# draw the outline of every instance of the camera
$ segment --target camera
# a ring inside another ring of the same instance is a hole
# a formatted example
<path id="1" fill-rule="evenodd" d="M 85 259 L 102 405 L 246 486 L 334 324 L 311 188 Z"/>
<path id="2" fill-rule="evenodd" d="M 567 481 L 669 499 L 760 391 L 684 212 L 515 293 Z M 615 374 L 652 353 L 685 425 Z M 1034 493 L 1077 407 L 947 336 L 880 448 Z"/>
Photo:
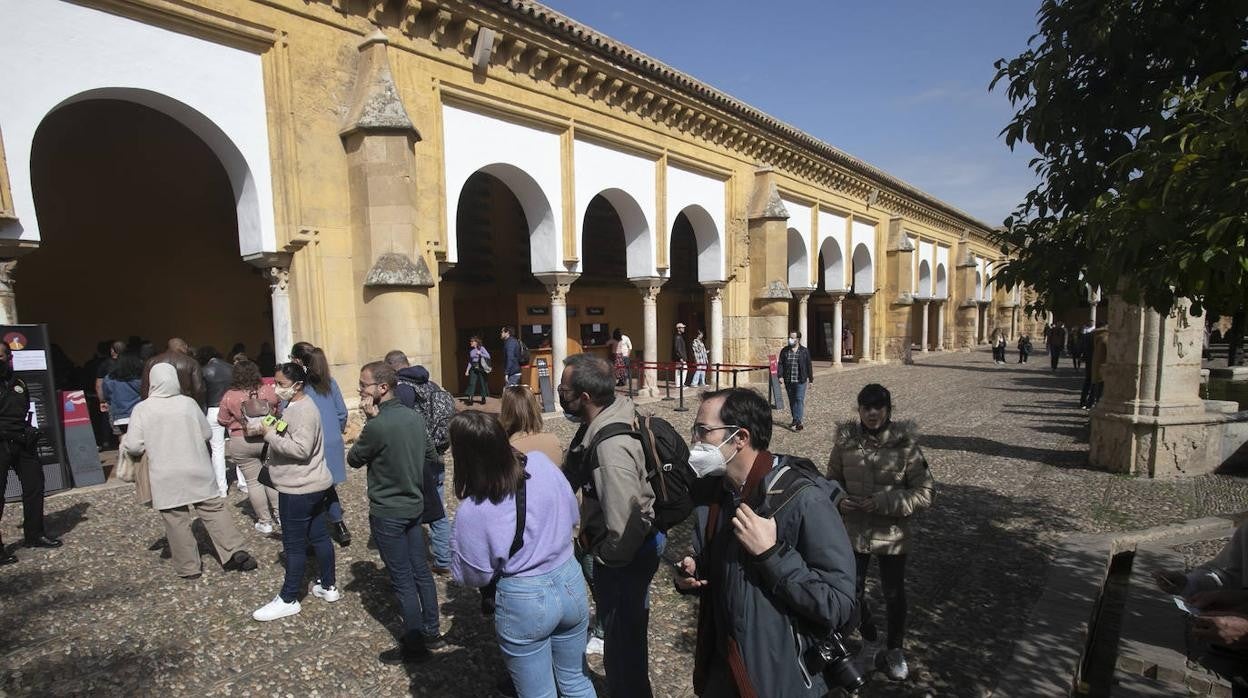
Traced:
<path id="1" fill-rule="evenodd" d="M 809 674 L 821 673 L 828 688 L 840 688 L 850 693 L 856 692 L 868 683 L 857 671 L 839 633 L 832 632 L 827 636 L 816 640 L 803 654 L 803 662 Z"/>

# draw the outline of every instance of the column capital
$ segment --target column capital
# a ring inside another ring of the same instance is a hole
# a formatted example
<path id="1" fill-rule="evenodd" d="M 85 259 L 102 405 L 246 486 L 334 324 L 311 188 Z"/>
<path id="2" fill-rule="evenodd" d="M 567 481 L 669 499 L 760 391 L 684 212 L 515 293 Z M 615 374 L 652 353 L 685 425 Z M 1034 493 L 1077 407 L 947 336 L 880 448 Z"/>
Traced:
<path id="1" fill-rule="evenodd" d="M 288 289 L 290 277 L 290 266 L 274 266 L 266 268 L 265 273 L 268 278 L 270 289 L 272 293 L 286 293 Z"/>
<path id="2" fill-rule="evenodd" d="M 873 299 L 873 294 L 859 294 L 858 297 L 863 307 L 868 307 Z"/>
<path id="3" fill-rule="evenodd" d="M 790 292 L 798 299 L 800 303 L 807 303 L 811 294 L 816 290 L 812 287 L 790 287 Z"/>
<path id="4" fill-rule="evenodd" d="M 16 258 L 0 258 L 0 293 L 5 293 L 12 294 L 16 278 L 15 271 L 18 261 Z"/>
<path id="5" fill-rule="evenodd" d="M 666 283 L 667 279 L 660 277 L 635 277 L 628 280 L 638 288 L 645 302 L 655 302 L 662 286 Z"/>
<path id="6" fill-rule="evenodd" d="M 579 274 L 559 272 L 533 274 L 546 288 L 550 296 L 552 304 L 557 303 L 566 304 L 566 298 L 572 284 L 579 278 Z"/>

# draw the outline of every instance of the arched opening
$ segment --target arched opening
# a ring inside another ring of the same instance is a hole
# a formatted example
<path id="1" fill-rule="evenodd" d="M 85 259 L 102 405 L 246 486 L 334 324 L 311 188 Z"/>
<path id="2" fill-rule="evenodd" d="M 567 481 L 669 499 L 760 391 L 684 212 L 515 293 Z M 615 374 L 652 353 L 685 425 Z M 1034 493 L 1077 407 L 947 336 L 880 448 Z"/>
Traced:
<path id="1" fill-rule="evenodd" d="M 842 347 L 847 356 L 859 360 L 867 357 L 870 349 L 866 344 L 870 341 L 867 324 L 870 320 L 863 302 L 864 297 L 870 298 L 874 293 L 874 271 L 871 253 L 865 244 L 859 243 L 854 249 L 851 259 L 851 280 L 850 293 L 843 304 L 843 316 Z"/>
<path id="2" fill-rule="evenodd" d="M 693 359 L 691 343 L 699 331 L 705 332 L 704 343 L 710 348 L 712 330 L 708 326 L 709 311 L 705 290 L 700 281 L 706 279 L 706 267 L 713 264 L 713 250 L 718 244 L 717 239 L 710 243 L 705 235 L 705 227 L 701 235 L 694 221 L 699 218 L 698 212 L 706 213 L 699 207 L 690 207 L 677 215 L 671 231 L 669 257 L 669 276 L 659 297 L 658 312 L 658 361 L 670 361 L 675 359 L 675 326 L 679 321 L 687 325 L 684 338 L 687 359 Z M 685 379 L 692 378 L 691 372 Z M 709 217 L 703 223 L 710 223 Z"/>
<path id="3" fill-rule="evenodd" d="M 650 232 L 641 209 L 633 198 L 620 189 L 608 189 L 592 198 L 586 207 L 581 230 L 581 274 L 568 297 L 568 354 L 587 352 L 611 360 L 611 342 L 613 331 L 618 328 L 632 339 L 636 350 L 642 349 L 642 310 L 637 288 L 628 280 L 632 275 L 644 275 L 650 264 Z"/>
<path id="4" fill-rule="evenodd" d="M 211 345 L 223 352 L 241 341 L 254 359 L 272 339 L 272 312 L 267 282 L 259 270 L 240 259 L 240 216 L 239 192 L 217 152 L 181 120 L 151 107 L 123 99 L 75 99 L 45 116 L 34 136 L 31 155 L 31 181 L 41 239 L 41 248 L 21 261 L 18 311 L 23 321 L 48 323 L 52 340 L 75 362 L 89 360 L 101 339 L 150 339 L 158 348 L 175 335 L 196 346 Z M 96 376 L 81 376 L 76 382 L 86 387 Z"/>
<path id="5" fill-rule="evenodd" d="M 936 279 L 934 297 L 942 299 L 947 298 L 947 274 L 944 264 L 937 264 Z"/>
<path id="6" fill-rule="evenodd" d="M 444 388 L 462 393 L 467 389 L 467 379 L 463 374 L 468 361 L 469 338 L 478 335 L 498 364 L 502 349 L 499 329 L 506 324 L 518 329 L 518 338 L 527 344 L 535 356 L 545 350 L 548 361 L 551 343 L 550 299 L 541 283 L 531 274 L 533 225 L 528 212 L 540 217 L 549 216 L 549 208 L 535 183 L 518 169 L 505 165 L 484 167 L 468 178 L 459 194 L 456 215 L 456 265 L 443 274 L 440 286 L 441 346 Z M 501 369 L 487 374 L 491 395 L 500 392 L 505 378 Z M 527 196 L 529 205 L 522 203 Z"/>
<path id="7" fill-rule="evenodd" d="M 846 304 L 842 302 L 842 316 L 840 326 L 836 324 L 835 307 L 832 292 L 845 293 L 845 285 L 844 257 L 840 246 L 836 239 L 829 237 L 822 242 L 818 250 L 816 289 L 811 301 L 811 336 L 805 341 L 813 355 L 831 360 L 834 349 L 834 332 L 842 335 L 842 354 L 847 348 L 844 341 L 848 338 L 843 329 L 851 325 L 845 315 Z"/>
<path id="8" fill-rule="evenodd" d="M 931 322 L 931 316 L 932 308 L 930 302 L 924 302 L 932 297 L 932 279 L 930 263 L 926 260 L 921 260 L 919 265 L 918 274 L 917 295 L 919 300 L 914 303 L 912 311 L 912 332 L 915 348 L 922 352 L 927 346 L 935 346 L 931 339 L 932 329 L 935 323 Z"/>
<path id="9" fill-rule="evenodd" d="M 801 327 L 801 303 L 799 291 L 811 289 L 810 272 L 810 263 L 807 244 L 802 233 L 794 228 L 787 228 L 787 284 L 794 293 L 790 303 L 789 328 L 798 328 L 803 334 L 803 343 L 809 347 L 811 340 L 809 334 L 813 331 L 813 327 Z M 809 314 L 809 297 L 807 297 L 807 309 Z"/>

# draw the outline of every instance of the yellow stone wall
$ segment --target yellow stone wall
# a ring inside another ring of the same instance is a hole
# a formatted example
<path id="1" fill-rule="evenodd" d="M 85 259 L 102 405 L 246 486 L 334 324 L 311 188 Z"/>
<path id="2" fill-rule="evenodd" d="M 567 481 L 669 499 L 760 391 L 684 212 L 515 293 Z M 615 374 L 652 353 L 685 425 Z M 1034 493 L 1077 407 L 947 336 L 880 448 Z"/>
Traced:
<path id="1" fill-rule="evenodd" d="M 441 105 L 446 101 L 562 129 L 568 146 L 573 133 L 727 179 L 726 216 L 725 362 L 752 362 L 766 357 L 748 343 L 748 319 L 758 313 L 748 271 L 751 244 L 747 244 L 747 211 L 759 166 L 773 165 L 775 182 L 784 194 L 876 224 L 875 262 L 876 288 L 886 288 L 890 275 L 885 256 L 889 220 L 902 214 L 906 228 L 924 239 L 951 246 L 945 326 L 950 333 L 955 326 L 956 252 L 960 236 L 968 230 L 972 252 L 994 260 L 998 254 L 975 223 L 912 198 L 886 183 L 839 166 L 821 170 L 819 159 L 695 98 L 661 85 L 621 59 L 613 60 L 509 16 L 458 3 L 333 0 L 81 0 L 85 3 L 184 32 L 262 51 L 269 114 L 278 245 L 295 252 L 291 277 L 294 335 L 324 347 L 343 386 L 353 384 L 356 366 L 377 356 L 363 356 L 361 336 L 379 333 L 387 320 L 361 311 L 358 275 L 372 260 L 352 260 L 358 246 L 350 212 L 351 181 L 348 158 L 340 133 L 353 90 L 363 37 L 379 27 L 389 39 L 388 57 L 404 106 L 422 139 L 413 146 L 416 236 L 415 247 L 436 275 L 446 252 L 446 185 L 443 179 Z M 447 377 L 439 363 L 452 329 L 442 324 L 440 287 L 425 290 L 432 318 L 418 324 L 442 333 L 439 338 L 407 338 L 404 348 L 423 347 L 433 375 Z M 480 25 L 500 30 L 494 61 L 485 72 L 472 69 L 473 34 Z M 570 195 L 571 179 L 565 172 L 564 207 L 565 252 L 570 256 L 576 223 Z M 873 303 L 873 345 L 883 347 L 889 316 L 882 298 Z M 767 258 L 786 254 L 783 230 L 763 242 Z M 671 333 L 660 301 L 659 358 L 665 358 Z M 669 232 L 655 230 L 659 267 L 666 263 Z M 590 66 L 588 84 L 576 84 L 579 67 Z M 660 182 L 658 221 L 664 221 L 665 203 Z M 641 327 L 633 326 L 634 345 L 641 348 Z M 813 267 L 818 253 L 813 240 L 808 243 Z M 901 209 L 931 213 L 907 215 Z"/>

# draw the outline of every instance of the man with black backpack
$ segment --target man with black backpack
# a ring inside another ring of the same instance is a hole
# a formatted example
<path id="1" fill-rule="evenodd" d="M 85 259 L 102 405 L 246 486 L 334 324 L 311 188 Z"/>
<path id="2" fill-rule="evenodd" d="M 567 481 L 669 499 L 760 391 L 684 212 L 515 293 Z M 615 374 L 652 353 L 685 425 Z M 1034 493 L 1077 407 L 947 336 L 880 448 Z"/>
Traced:
<path id="1" fill-rule="evenodd" d="M 442 457 L 450 448 L 449 423 L 455 412 L 454 397 L 430 379 L 429 371 L 423 366 L 411 366 L 405 352 L 393 350 L 386 354 L 385 362 L 396 371 L 397 381 L 395 395 L 402 405 L 417 411 L 424 417 L 429 441 L 433 444 L 437 457 L 426 464 L 437 490 L 424 493 L 431 499 L 436 495 L 439 506 L 429 511 L 442 512 L 440 516 L 427 515 L 423 520 L 430 528 L 430 545 L 434 558 L 431 570 L 438 575 L 449 575 L 451 523 L 445 513 L 444 487 L 445 467 Z"/>
<path id="2" fill-rule="evenodd" d="M 604 664 L 610 695 L 643 698 L 653 695 L 648 674 L 648 593 L 665 541 L 665 534 L 655 526 L 655 493 L 647 477 L 647 459 L 635 422 L 637 418 L 632 400 L 616 395 L 611 365 L 601 358 L 586 354 L 568 356 L 557 390 L 560 404 L 568 418 L 581 424 L 569 450 L 564 470 L 574 489 L 582 492 L 580 546 L 593 556 L 595 599 L 605 630 Z"/>
<path id="3" fill-rule="evenodd" d="M 837 686 L 852 690 L 861 685 L 837 632 L 855 617 L 855 559 L 836 502 L 844 493 L 838 485 L 823 478 L 808 459 L 769 453 L 768 448 L 773 427 L 770 404 L 755 391 L 737 387 L 705 394 L 693 427 L 690 466 L 703 477 L 719 480 L 701 535 L 701 551 L 681 561 L 675 583 L 679 592 L 701 596 L 693 682 L 698 696 L 822 696 Z"/>
<path id="4" fill-rule="evenodd" d="M 521 341 L 515 337 L 511 326 L 503 326 L 500 333 L 503 344 L 505 385 L 519 385 L 521 377 L 521 367 L 529 362 L 527 347 L 523 345 Z"/>

